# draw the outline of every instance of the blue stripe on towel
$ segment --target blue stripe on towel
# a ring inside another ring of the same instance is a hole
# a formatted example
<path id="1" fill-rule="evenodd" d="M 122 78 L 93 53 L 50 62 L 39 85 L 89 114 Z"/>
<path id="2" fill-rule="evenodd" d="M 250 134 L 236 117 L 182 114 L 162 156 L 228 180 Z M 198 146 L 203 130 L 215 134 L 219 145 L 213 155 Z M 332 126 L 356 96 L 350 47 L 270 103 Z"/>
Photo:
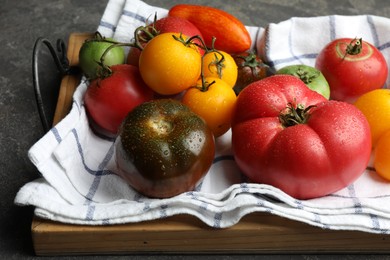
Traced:
<path id="1" fill-rule="evenodd" d="M 330 29 L 329 33 L 330 41 L 334 41 L 332 40 L 336 39 L 336 20 L 335 22 L 336 17 L 333 15 L 331 16 L 329 16 L 329 31 Z"/>
<path id="2" fill-rule="evenodd" d="M 358 197 L 356 197 L 356 194 L 354 184 L 352 184 L 347 187 L 348 189 L 349 194 L 351 199 L 352 199 L 353 203 L 354 203 L 355 213 L 359 213 L 358 214 L 362 213 L 362 208 L 361 203 Z"/>
<path id="3" fill-rule="evenodd" d="M 81 159 L 83 166 L 86 171 L 92 175 L 97 175 L 101 176 L 106 175 L 113 174 L 112 172 L 104 168 L 107 164 L 113 155 L 113 147 L 111 147 L 102 163 L 99 167 L 101 169 L 93 170 L 87 165 L 85 160 L 83 147 L 81 145 L 79 137 L 76 129 L 72 129 L 72 132 L 75 138 L 77 146 L 77 149 Z"/>
<path id="4" fill-rule="evenodd" d="M 123 15 L 133 18 L 136 20 L 143 22 L 145 22 L 148 20 L 145 17 L 141 16 L 138 14 L 130 11 L 124 10 L 123 13 Z"/>
<path id="5" fill-rule="evenodd" d="M 86 216 L 86 220 L 93 220 L 93 216 L 95 211 L 95 206 L 93 205 L 89 205 L 87 211 Z"/>
<path id="6" fill-rule="evenodd" d="M 277 59 L 266 63 L 269 65 L 269 66 L 274 67 L 277 65 L 284 63 L 288 63 L 298 59 L 298 60 L 305 59 L 314 59 L 319 55 L 316 53 L 310 53 L 306 54 L 298 55 L 294 57 L 290 57 L 282 59 Z"/>
<path id="7" fill-rule="evenodd" d="M 221 161 L 227 160 L 231 160 L 234 161 L 234 156 L 232 155 L 223 155 L 221 156 L 215 157 L 213 161 L 213 164 L 217 163 Z"/>
<path id="8" fill-rule="evenodd" d="M 116 26 L 112 24 L 107 22 L 101 21 L 99 25 L 102 27 L 108 28 L 109 29 L 113 31 L 114 33 L 116 29 Z"/>
<path id="9" fill-rule="evenodd" d="M 57 142 L 59 143 L 63 140 L 62 139 L 59 133 L 57 128 L 55 127 L 54 127 L 50 130 L 51 132 L 54 136 Z"/>
<path id="10" fill-rule="evenodd" d="M 218 228 L 222 227 L 221 226 L 221 222 L 223 215 L 222 213 L 216 213 L 214 216 L 214 223 L 213 227 Z"/>
<path id="11" fill-rule="evenodd" d="M 163 219 L 161 218 L 166 218 L 168 216 L 167 213 L 168 205 L 164 204 L 166 205 L 162 205 L 160 208 L 160 218 Z"/>
<path id="12" fill-rule="evenodd" d="M 372 35 L 373 41 L 374 46 L 378 47 L 380 43 L 379 42 L 379 37 L 374 23 L 373 18 L 372 16 L 368 15 L 367 18 L 367 22 L 368 24 Z"/>

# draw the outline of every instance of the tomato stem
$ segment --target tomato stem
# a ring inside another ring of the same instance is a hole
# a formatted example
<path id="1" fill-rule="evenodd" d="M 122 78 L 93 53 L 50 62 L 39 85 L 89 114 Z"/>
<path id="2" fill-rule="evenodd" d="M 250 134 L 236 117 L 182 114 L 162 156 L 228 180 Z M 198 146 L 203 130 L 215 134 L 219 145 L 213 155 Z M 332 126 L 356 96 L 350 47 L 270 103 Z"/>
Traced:
<path id="1" fill-rule="evenodd" d="M 311 105 L 306 108 L 301 104 L 297 104 L 296 107 L 290 102 L 288 102 L 286 109 L 281 112 L 279 116 L 279 120 L 285 128 L 299 124 L 305 124 L 309 118 L 310 116 L 310 110 L 316 105 Z"/>
<path id="2" fill-rule="evenodd" d="M 345 58 L 346 55 L 356 55 L 360 53 L 362 49 L 362 38 L 356 39 L 355 37 L 347 46 L 345 54 L 343 58 Z"/>

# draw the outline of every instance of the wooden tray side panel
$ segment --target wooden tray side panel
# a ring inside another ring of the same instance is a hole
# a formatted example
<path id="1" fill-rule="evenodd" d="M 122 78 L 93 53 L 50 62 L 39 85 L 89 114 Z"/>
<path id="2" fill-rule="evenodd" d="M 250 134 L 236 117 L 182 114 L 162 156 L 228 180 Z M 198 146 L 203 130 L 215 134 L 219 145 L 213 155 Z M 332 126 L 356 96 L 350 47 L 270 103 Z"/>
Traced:
<path id="1" fill-rule="evenodd" d="M 197 218 L 187 215 L 180 215 L 160 220 L 129 224 L 106 226 L 71 225 L 38 218 L 34 217 L 31 228 L 34 248 L 37 255 L 111 254 L 168 253 L 194 253 L 198 254 L 213 253 L 369 253 L 390 253 L 390 236 L 352 231 L 339 231 L 325 230 L 299 222 L 265 213 L 253 213 L 246 216 L 235 226 L 225 229 L 214 229 L 207 226 Z M 68 75 L 62 80 L 54 124 L 58 123 L 69 111 L 72 103 L 72 96 L 80 80 L 80 76 Z M 71 65 L 78 65 L 78 52 L 84 40 L 92 36 L 91 34 L 79 33 L 70 34 L 68 48 L 68 57 Z"/>
<path id="2" fill-rule="evenodd" d="M 80 81 L 81 75 L 65 75 L 61 82 L 57 104 L 55 113 L 53 121 L 53 125 L 57 124 L 60 120 L 64 118 L 71 108 L 73 94 Z M 78 57 L 79 51 L 83 43 L 86 39 L 91 38 L 94 34 L 86 33 L 74 33 L 70 35 L 68 42 L 67 56 L 69 61 L 69 66 L 77 66 L 79 61 Z"/>

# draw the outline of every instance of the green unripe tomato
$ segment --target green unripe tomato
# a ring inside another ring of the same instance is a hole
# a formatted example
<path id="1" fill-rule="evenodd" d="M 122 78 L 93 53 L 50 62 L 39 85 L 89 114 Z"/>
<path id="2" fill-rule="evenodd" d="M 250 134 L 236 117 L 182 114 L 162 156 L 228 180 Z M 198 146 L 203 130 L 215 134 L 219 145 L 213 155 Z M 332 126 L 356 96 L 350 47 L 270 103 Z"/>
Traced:
<path id="1" fill-rule="evenodd" d="M 79 54 L 79 65 L 86 77 L 91 80 L 97 78 L 99 74 L 101 58 L 104 53 L 113 43 L 108 41 L 114 41 L 109 38 L 103 39 L 99 38 L 95 38 L 90 40 L 85 41 L 80 49 Z M 123 64 L 125 60 L 125 55 L 123 47 L 119 46 L 110 49 L 105 55 L 103 64 L 106 66 L 110 66 L 119 64 Z"/>
<path id="2" fill-rule="evenodd" d="M 322 95 L 328 100 L 330 96 L 330 90 L 329 85 L 327 81 L 321 72 L 317 69 L 313 67 L 306 65 L 292 65 L 281 68 L 275 74 L 287 74 L 292 75 L 300 79 L 311 89 Z"/>

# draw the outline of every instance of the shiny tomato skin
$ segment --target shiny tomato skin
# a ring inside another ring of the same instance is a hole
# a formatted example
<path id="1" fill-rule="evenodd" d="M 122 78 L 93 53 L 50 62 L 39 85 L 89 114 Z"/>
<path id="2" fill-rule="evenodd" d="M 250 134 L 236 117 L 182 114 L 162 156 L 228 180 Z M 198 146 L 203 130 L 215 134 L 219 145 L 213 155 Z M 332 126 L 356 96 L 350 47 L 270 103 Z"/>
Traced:
<path id="1" fill-rule="evenodd" d="M 158 35 L 149 42 L 141 52 L 139 63 L 139 67 L 142 78 L 149 87 L 159 94 L 164 95 L 175 95 L 185 90 L 190 87 L 195 85 L 201 74 L 201 56 L 197 47 L 193 44 L 186 45 L 173 37 L 181 37 L 185 40 L 187 40 L 188 36 L 175 33 L 164 33 Z"/>
<path id="2" fill-rule="evenodd" d="M 243 90 L 246 86 L 253 82 L 264 78 L 270 76 L 274 74 L 271 70 L 269 66 L 263 62 L 261 58 L 255 53 L 246 51 L 240 53 L 232 54 L 233 59 L 234 59 L 237 66 L 238 73 L 237 74 L 237 80 L 235 84 L 234 89 L 237 94 Z"/>
<path id="3" fill-rule="evenodd" d="M 202 68 L 204 77 L 214 77 L 219 78 L 226 82 L 233 88 L 237 80 L 238 70 L 236 63 L 231 55 L 223 51 L 211 51 L 206 53 L 203 57 L 203 63 Z"/>
<path id="4" fill-rule="evenodd" d="M 346 49 L 349 44 L 356 42 L 357 39 L 345 38 L 340 38 L 331 42 L 324 47 L 319 54 L 316 59 L 315 67 L 322 72 L 329 84 L 330 88 L 330 99 L 344 101 L 352 103 L 361 95 L 372 90 L 382 88 L 386 81 L 388 73 L 388 69 L 386 61 L 382 53 L 373 45 L 365 41 L 361 41 L 361 51 L 357 54 L 346 54 Z"/>
<path id="5" fill-rule="evenodd" d="M 381 135 L 390 130 L 390 89 L 377 89 L 366 93 L 362 95 L 358 98 L 354 104 L 365 116 L 370 126 L 372 139 L 372 144 L 374 148 Z"/>
<path id="6" fill-rule="evenodd" d="M 202 40 L 202 35 L 198 28 L 186 19 L 178 17 L 172 17 L 168 16 L 168 17 L 161 18 L 157 20 L 152 24 L 157 31 L 157 35 L 159 34 L 171 32 L 176 33 L 181 33 L 190 37 L 195 36 L 199 36 Z M 141 53 L 140 49 L 133 47 L 129 49 L 127 57 L 127 64 L 138 66 L 139 64 L 139 57 Z M 196 43 L 202 46 L 200 39 L 194 39 L 194 43 Z M 203 55 L 204 51 L 201 47 L 199 50 L 200 54 Z M 142 45 L 145 46 L 148 42 L 142 42 Z"/>
<path id="7" fill-rule="evenodd" d="M 85 41 L 82 45 L 79 51 L 79 65 L 82 70 L 84 74 L 88 79 L 92 80 L 98 77 L 99 70 L 101 66 L 97 63 L 101 61 L 101 58 L 104 53 L 113 43 L 105 41 L 102 39 L 93 38 Z M 104 65 L 111 66 L 125 63 L 125 55 L 123 47 L 119 46 L 115 47 L 108 51 L 104 58 Z M 110 38 L 107 38 L 108 41 L 114 41 Z"/>
<path id="8" fill-rule="evenodd" d="M 206 84 L 211 84 L 206 91 L 202 90 L 202 82 L 201 78 L 197 83 L 197 86 L 189 88 L 183 95 L 182 102 L 189 107 L 193 111 L 204 119 L 214 134 L 216 138 L 226 133 L 231 128 L 231 120 L 236 100 L 237 99 L 234 91 L 230 85 L 229 85 L 221 79 L 213 77 L 206 77 L 205 80 Z"/>
<path id="9" fill-rule="evenodd" d="M 169 11 L 168 15 L 171 16 L 185 18 L 195 25 L 201 32 L 204 40 L 207 46 L 211 48 L 212 42 L 212 38 L 215 36 L 216 40 L 214 45 L 215 49 L 224 51 L 228 53 L 235 53 L 248 50 L 251 46 L 251 39 L 248 31 L 242 22 L 232 15 L 220 9 L 208 6 L 188 4 L 179 4 L 172 7 Z"/>
<path id="10" fill-rule="evenodd" d="M 390 181 L 390 159 L 389 161 L 390 155 L 390 130 L 386 132 L 379 138 L 379 139 L 374 151 L 374 167 L 377 173 L 382 177 L 388 181 Z"/>
<path id="11" fill-rule="evenodd" d="M 306 65 L 300 64 L 292 65 L 286 66 L 276 71 L 276 74 L 289 74 L 297 77 L 303 81 L 309 88 L 317 92 L 322 95 L 329 100 L 330 92 L 329 85 L 322 73 L 317 69 L 313 67 Z"/>
<path id="12" fill-rule="evenodd" d="M 109 77 L 96 79 L 91 82 L 86 91 L 84 98 L 84 102 L 92 127 L 100 134 L 111 138 L 117 134 L 120 124 L 126 116 L 133 108 L 142 103 L 150 100 L 154 97 L 154 93 L 143 81 L 136 66 L 125 64 L 111 66 L 112 73 Z"/>
<path id="13" fill-rule="evenodd" d="M 116 173 L 136 190 L 146 196 L 156 198 L 168 198 L 193 189 L 194 187 L 208 171 L 213 161 L 215 153 L 215 141 L 212 133 L 202 118 L 193 113 L 190 109 L 179 101 L 171 99 L 159 99 L 141 104 L 129 113 L 121 127 L 120 133 L 115 143 L 116 154 L 115 158 L 119 171 Z"/>
<path id="14" fill-rule="evenodd" d="M 345 102 L 333 101 L 328 101 L 321 95 L 309 89 L 301 80 L 290 75 L 276 75 L 253 83 L 246 87 L 238 96 L 232 130 L 232 146 L 235 159 L 240 169 L 254 182 L 272 185 L 282 190 L 291 196 L 300 199 L 308 199 L 324 196 L 343 188 L 358 178 L 366 168 L 371 154 L 371 142 L 369 125 L 363 114 L 354 106 Z M 302 104 L 305 108 L 314 105 L 310 110 L 306 122 L 287 127 L 279 119 L 280 114 L 285 111 L 289 103 L 294 104 Z"/>
<path id="15" fill-rule="evenodd" d="M 181 33 L 189 37 L 197 36 L 201 39 L 194 39 L 194 41 L 193 42 L 202 46 L 202 41 L 203 37 L 201 31 L 192 23 L 188 20 L 180 17 L 166 16 L 168 17 L 161 18 L 157 20 L 154 24 L 155 28 L 160 33 L 158 34 L 171 32 L 176 33 Z M 199 48 L 199 51 L 202 56 L 205 52 L 203 48 Z"/>

